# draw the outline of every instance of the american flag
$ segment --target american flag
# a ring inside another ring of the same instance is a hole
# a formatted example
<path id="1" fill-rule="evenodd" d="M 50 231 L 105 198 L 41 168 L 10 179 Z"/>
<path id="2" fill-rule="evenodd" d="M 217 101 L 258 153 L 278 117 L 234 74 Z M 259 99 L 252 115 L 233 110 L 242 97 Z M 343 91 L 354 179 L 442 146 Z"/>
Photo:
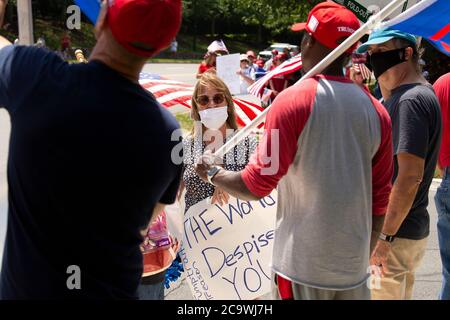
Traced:
<path id="1" fill-rule="evenodd" d="M 372 74 L 372 71 L 366 66 L 367 58 L 367 54 L 359 54 L 355 52 L 352 55 L 352 66 L 356 72 L 360 72 L 364 80 L 365 79 L 370 79 Z"/>
<path id="2" fill-rule="evenodd" d="M 298 70 L 302 68 L 302 63 L 301 54 L 298 55 L 284 62 L 279 66 L 273 70 L 268 73 L 263 77 L 257 81 L 248 88 L 248 92 L 253 95 L 261 99 L 262 99 L 264 92 L 265 88 L 271 79 L 275 77 L 293 73 Z"/>
<path id="3" fill-rule="evenodd" d="M 368 67 L 363 63 L 354 63 L 352 67 L 353 67 L 355 71 L 361 73 L 363 79 L 366 80 L 371 78 L 372 73 Z"/>
<path id="4" fill-rule="evenodd" d="M 173 113 L 188 111 L 191 107 L 191 102 L 194 86 L 180 82 L 166 79 L 157 74 L 147 73 L 141 73 L 139 83 L 140 81 L 141 86 L 153 94 L 160 104 L 167 108 Z M 238 98 L 233 98 L 237 117 L 237 121 L 240 126 L 244 126 L 251 122 L 253 119 L 263 111 L 262 107 L 254 103 Z"/>

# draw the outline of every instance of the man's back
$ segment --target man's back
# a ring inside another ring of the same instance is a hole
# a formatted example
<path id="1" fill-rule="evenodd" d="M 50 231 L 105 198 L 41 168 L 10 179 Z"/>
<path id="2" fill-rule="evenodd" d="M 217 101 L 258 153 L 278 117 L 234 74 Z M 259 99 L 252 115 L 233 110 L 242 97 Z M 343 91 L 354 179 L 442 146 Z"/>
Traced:
<path id="1" fill-rule="evenodd" d="M 333 290 L 350 289 L 363 283 L 367 277 L 372 214 L 382 214 L 386 208 L 388 198 L 392 164 L 392 147 L 390 143 L 390 124 L 388 116 L 383 107 L 349 80 L 341 77 L 320 76 L 305 81 L 284 91 L 275 101 L 267 117 L 266 128 L 278 128 L 283 149 L 280 146 L 280 169 L 276 175 L 286 173 L 278 184 L 279 197 L 276 234 L 274 247 L 273 268 L 275 272 L 297 283 L 318 288 Z M 251 191 L 259 195 L 259 190 Z"/>
<path id="2" fill-rule="evenodd" d="M 12 124 L 8 168 L 9 198 L 8 227 L 2 268 L 0 292 L 3 298 L 63 298 L 72 296 L 86 298 L 133 298 L 142 273 L 142 258 L 139 248 L 142 238 L 139 231 L 147 226 L 151 213 L 157 202 L 170 203 L 174 200 L 179 178 L 179 169 L 170 159 L 171 150 L 175 143 L 170 141 L 171 134 L 178 126 L 175 120 L 147 93 L 138 84 L 133 83 L 99 62 L 76 65 L 67 65 L 52 54 L 35 49 L 20 47 L 7 47 L 0 54 L 2 84 L 0 104 L 5 105 L 10 114 Z M 81 290 L 68 290 L 66 282 L 70 275 L 66 270 L 74 264 L 81 269 Z"/>

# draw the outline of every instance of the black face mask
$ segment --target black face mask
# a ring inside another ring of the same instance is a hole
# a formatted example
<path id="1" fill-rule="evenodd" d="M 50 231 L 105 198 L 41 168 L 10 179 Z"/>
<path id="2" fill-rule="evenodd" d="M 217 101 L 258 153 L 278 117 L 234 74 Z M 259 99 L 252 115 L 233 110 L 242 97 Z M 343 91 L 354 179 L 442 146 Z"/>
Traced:
<path id="1" fill-rule="evenodd" d="M 377 78 L 390 68 L 399 64 L 406 61 L 405 56 L 406 56 L 405 51 L 406 48 L 402 48 L 400 49 L 396 49 L 384 52 L 374 53 L 368 56 L 368 62 L 370 61 L 371 68 L 374 72 L 375 78 Z"/>

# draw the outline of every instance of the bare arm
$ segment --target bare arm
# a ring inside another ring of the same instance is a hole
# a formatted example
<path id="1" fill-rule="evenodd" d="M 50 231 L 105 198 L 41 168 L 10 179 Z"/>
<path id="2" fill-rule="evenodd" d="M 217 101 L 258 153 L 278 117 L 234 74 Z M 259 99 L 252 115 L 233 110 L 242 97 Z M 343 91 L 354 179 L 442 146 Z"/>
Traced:
<path id="1" fill-rule="evenodd" d="M 224 169 L 220 169 L 213 178 L 212 181 L 216 187 L 220 188 L 229 194 L 235 197 L 240 199 L 249 201 L 258 200 L 261 198 L 251 193 L 243 181 L 240 172 L 227 171 Z M 201 162 L 196 164 L 195 169 L 200 178 L 208 183 L 207 176 L 207 172 L 212 166 L 213 161 L 204 160 L 209 158 L 212 159 L 212 155 L 204 155 Z"/>
<path id="2" fill-rule="evenodd" d="M 215 185 L 231 195 L 235 197 L 243 200 L 250 201 L 258 200 L 261 198 L 251 193 L 243 181 L 241 177 L 241 172 L 236 172 L 228 171 L 221 169 L 214 177 L 212 180 Z"/>
<path id="3" fill-rule="evenodd" d="M 425 160 L 409 153 L 401 153 L 397 155 L 398 165 L 398 175 L 393 186 L 386 216 L 382 232 L 389 235 L 395 235 L 398 231 L 400 227 L 410 210 L 417 193 L 419 186 L 423 179 Z"/>
<path id="4" fill-rule="evenodd" d="M 421 182 L 423 178 L 425 160 L 409 153 L 401 153 L 397 155 L 398 165 L 398 174 L 389 199 L 389 203 L 382 231 L 385 235 L 395 235 L 398 231 L 404 220 L 407 216 L 411 208 Z M 390 249 L 390 243 L 379 239 L 371 257 L 371 264 L 380 267 L 382 275 L 388 272 L 387 264 L 387 260 Z"/>
<path id="5" fill-rule="evenodd" d="M 8 0 L 0 0 L 0 30 L 3 25 L 4 17 Z M 11 42 L 7 40 L 7 39 L 0 35 L 0 50 L 4 47 L 11 45 Z"/>

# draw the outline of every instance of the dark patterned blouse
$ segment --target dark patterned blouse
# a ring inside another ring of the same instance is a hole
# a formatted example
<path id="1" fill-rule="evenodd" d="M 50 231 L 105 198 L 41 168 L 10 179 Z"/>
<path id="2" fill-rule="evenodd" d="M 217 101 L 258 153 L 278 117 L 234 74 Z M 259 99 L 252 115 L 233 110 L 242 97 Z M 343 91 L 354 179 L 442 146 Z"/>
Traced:
<path id="1" fill-rule="evenodd" d="M 185 201 L 185 214 L 192 205 L 214 195 L 215 187 L 209 183 L 203 181 L 195 172 L 194 165 L 201 156 L 206 146 L 206 142 L 201 141 L 201 137 L 195 138 L 191 135 L 183 139 L 183 150 L 184 160 L 183 170 L 183 180 L 186 188 Z M 229 152 L 224 157 L 224 169 L 231 171 L 241 171 L 249 161 L 250 156 L 255 150 L 258 142 L 254 136 L 249 136 L 244 139 Z"/>

